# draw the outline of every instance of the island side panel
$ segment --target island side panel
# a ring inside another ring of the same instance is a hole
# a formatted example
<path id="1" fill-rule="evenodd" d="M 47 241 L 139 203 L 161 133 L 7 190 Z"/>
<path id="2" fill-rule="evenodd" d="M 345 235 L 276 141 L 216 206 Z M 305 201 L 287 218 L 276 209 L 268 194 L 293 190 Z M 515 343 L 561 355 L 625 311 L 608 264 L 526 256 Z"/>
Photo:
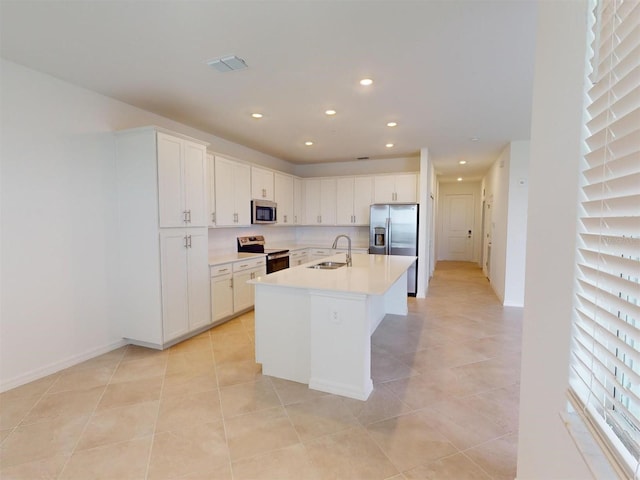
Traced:
<path id="1" fill-rule="evenodd" d="M 385 309 L 385 313 L 407 316 L 408 312 L 407 278 L 407 271 L 397 280 L 393 284 L 387 291 L 384 296 Z"/>
<path id="2" fill-rule="evenodd" d="M 262 374 L 308 384 L 310 376 L 310 345 L 309 324 L 310 300 L 306 290 L 300 289 L 273 286 L 255 283 L 255 339 L 256 361 L 262 364 Z"/>
<path id="3" fill-rule="evenodd" d="M 358 294 L 343 294 L 332 292 L 311 291 L 310 298 L 311 322 L 310 327 L 311 351 L 309 388 L 366 401 L 373 389 L 371 377 L 371 344 L 370 340 L 371 322 L 371 297 Z"/>

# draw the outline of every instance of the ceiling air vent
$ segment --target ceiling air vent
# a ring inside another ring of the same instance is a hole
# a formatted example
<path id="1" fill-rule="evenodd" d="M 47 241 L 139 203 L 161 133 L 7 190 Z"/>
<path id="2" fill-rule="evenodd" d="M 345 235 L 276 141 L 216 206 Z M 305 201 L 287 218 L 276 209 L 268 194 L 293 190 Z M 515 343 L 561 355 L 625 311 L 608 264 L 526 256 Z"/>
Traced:
<path id="1" fill-rule="evenodd" d="M 244 60 L 234 55 L 231 55 L 211 60 L 206 63 L 213 68 L 220 72 L 225 72 L 247 68 L 247 65 Z"/>

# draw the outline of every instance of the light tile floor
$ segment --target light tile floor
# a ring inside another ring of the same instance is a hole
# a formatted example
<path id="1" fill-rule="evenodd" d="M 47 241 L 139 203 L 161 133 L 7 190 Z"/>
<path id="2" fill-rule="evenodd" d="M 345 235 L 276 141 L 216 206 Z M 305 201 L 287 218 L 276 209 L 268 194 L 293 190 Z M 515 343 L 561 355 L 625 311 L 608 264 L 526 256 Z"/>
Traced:
<path id="1" fill-rule="evenodd" d="M 387 316 L 372 338 L 372 373 L 375 389 L 366 403 L 311 390 L 304 385 L 264 376 L 253 358 L 253 313 L 240 317 L 162 352 L 131 346 L 127 346 L 0 395 L 0 479 L 13 479 L 289 479 L 510 479 L 515 478 L 518 414 L 521 323 L 521 309 L 501 307 L 480 269 L 470 263 L 440 262 L 425 299 L 409 299 L 409 316 Z"/>

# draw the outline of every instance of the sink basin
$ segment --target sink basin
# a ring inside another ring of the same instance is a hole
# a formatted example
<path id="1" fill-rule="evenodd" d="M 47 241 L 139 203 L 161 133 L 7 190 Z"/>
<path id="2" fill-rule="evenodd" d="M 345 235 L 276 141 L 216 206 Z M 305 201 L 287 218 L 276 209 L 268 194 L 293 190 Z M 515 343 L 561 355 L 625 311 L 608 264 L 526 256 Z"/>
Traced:
<path id="1" fill-rule="evenodd" d="M 319 269 L 324 269 L 331 270 L 336 269 L 342 267 L 346 265 L 346 263 L 342 262 L 337 262 L 325 261 L 308 267 L 306 268 Z"/>

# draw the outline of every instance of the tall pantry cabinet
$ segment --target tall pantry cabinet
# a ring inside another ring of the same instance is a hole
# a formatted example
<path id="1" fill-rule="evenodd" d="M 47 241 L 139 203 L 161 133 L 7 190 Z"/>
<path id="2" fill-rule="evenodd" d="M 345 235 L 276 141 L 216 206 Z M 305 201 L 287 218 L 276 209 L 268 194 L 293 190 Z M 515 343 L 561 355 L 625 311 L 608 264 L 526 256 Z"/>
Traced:
<path id="1" fill-rule="evenodd" d="M 117 307 L 118 323 L 122 336 L 132 343 L 160 349 L 167 347 L 207 327 L 211 322 L 209 292 L 206 173 L 207 169 L 206 143 L 155 126 L 116 132 L 118 219 L 118 276 Z"/>

